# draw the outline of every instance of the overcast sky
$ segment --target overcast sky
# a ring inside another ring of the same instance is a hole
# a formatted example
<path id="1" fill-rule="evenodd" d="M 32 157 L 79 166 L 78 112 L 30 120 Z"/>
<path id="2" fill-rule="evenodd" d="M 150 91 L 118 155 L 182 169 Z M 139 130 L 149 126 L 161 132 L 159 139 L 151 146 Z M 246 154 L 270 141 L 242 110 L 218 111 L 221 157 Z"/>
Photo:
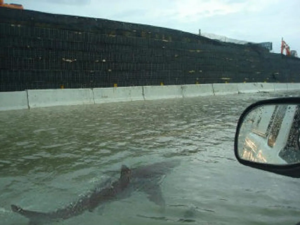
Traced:
<path id="1" fill-rule="evenodd" d="M 21 4 L 27 9 L 53 13 L 102 18 L 127 22 L 145 24 L 176 29 L 194 33 L 198 33 L 199 28 L 203 32 L 225 36 L 229 38 L 237 39 L 252 42 L 272 42 L 274 51 L 279 54 L 282 36 L 292 49 L 296 50 L 300 56 L 300 0 L 108 0 L 5 0 L 6 3 L 16 3 Z"/>

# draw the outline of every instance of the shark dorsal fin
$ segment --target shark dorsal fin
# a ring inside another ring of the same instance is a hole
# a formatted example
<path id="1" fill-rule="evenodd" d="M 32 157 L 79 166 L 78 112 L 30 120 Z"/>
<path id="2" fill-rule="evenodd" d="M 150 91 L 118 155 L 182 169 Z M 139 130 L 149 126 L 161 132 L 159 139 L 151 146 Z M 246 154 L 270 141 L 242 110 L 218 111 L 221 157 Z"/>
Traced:
<path id="1" fill-rule="evenodd" d="M 122 165 L 121 169 L 120 178 L 120 186 L 122 189 L 126 187 L 129 184 L 130 180 L 131 171 L 126 165 Z"/>
<path id="2" fill-rule="evenodd" d="M 125 165 L 122 165 L 121 170 L 120 178 L 121 178 L 128 175 L 130 173 L 130 169 Z"/>

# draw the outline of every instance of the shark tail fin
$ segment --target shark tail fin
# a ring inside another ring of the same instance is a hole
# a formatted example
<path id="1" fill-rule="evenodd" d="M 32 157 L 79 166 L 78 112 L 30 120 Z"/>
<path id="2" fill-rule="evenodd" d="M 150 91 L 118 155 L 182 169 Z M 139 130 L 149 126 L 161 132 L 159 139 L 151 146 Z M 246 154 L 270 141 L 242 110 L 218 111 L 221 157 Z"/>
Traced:
<path id="1" fill-rule="evenodd" d="M 25 213 L 25 211 L 20 207 L 16 205 L 11 205 L 11 207 L 12 211 L 22 215 L 25 216 L 26 216 Z M 34 223 L 36 222 L 30 220 L 29 225 L 37 225 L 37 223 Z"/>
<path id="2" fill-rule="evenodd" d="M 32 212 L 25 210 L 22 208 L 16 205 L 11 205 L 11 207 L 12 211 L 24 216 L 28 218 L 29 220 L 30 218 L 29 225 L 40 225 L 41 223 L 37 220 L 35 220 L 34 216 L 39 214 L 40 213 Z"/>

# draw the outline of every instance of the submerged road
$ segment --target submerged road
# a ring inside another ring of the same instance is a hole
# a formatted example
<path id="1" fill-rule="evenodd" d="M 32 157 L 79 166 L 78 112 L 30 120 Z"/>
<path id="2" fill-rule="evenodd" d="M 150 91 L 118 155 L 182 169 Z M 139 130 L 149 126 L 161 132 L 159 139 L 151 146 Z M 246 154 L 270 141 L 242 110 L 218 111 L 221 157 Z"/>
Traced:
<path id="1" fill-rule="evenodd" d="M 215 96 L 169 100 L 143 101 L 94 105 L 44 108 L 14 111 L 0 112 L 0 219 L 5 224 L 27 224 L 27 219 L 10 211 L 10 204 L 16 204 L 30 210 L 51 211 L 68 204 L 110 176 L 116 177 L 122 164 L 132 167 L 178 158 L 182 163 L 161 180 L 161 188 L 166 204 L 164 210 L 147 199 L 144 193 L 136 192 L 126 199 L 110 203 L 92 212 L 88 212 L 57 224 L 84 224 L 88 225 L 105 224 L 178 224 L 191 221 L 197 224 L 295 224 L 300 221 L 300 180 L 285 177 L 248 168 L 238 164 L 233 153 L 234 133 L 239 116 L 248 105 L 258 100 L 280 96 L 299 96 L 299 93 L 267 93 Z"/>

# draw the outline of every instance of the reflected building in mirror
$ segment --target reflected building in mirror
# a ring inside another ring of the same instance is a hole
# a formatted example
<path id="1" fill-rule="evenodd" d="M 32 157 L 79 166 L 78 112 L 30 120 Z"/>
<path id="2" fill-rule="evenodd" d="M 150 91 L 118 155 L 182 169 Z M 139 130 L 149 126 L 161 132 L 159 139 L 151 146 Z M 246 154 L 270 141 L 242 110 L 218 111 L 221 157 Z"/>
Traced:
<path id="1" fill-rule="evenodd" d="M 292 105 L 283 104 L 279 105 L 266 105 L 255 108 L 246 115 L 243 122 L 239 133 L 238 148 L 239 156 L 244 159 L 249 161 L 279 165 L 296 163 L 300 161 L 299 136 L 299 126 L 300 114 L 299 105 Z"/>

